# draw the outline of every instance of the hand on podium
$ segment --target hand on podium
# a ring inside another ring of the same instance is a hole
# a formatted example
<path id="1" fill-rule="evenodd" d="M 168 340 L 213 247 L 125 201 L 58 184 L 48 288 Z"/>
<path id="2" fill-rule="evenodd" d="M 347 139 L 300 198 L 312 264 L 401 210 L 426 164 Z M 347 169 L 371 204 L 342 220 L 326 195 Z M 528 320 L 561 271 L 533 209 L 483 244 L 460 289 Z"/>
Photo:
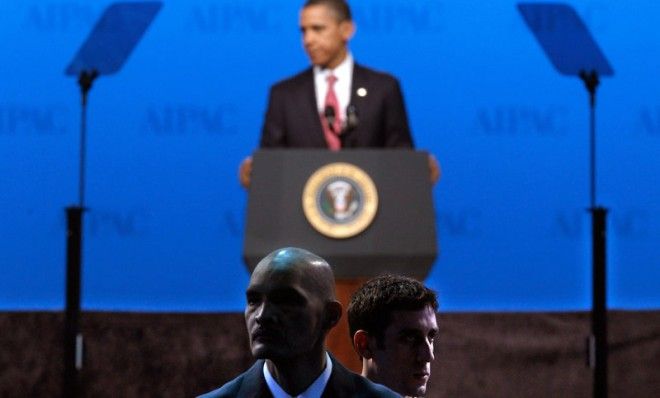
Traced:
<path id="1" fill-rule="evenodd" d="M 251 156 L 247 156 L 240 164 L 238 172 L 239 182 L 245 189 L 249 188 L 251 180 L 251 176 L 252 168 L 253 161 Z"/>
<path id="2" fill-rule="evenodd" d="M 430 175 L 430 180 L 432 184 L 436 184 L 439 180 L 441 178 L 442 172 L 440 165 L 436 158 L 430 153 L 428 155 L 428 163 Z"/>

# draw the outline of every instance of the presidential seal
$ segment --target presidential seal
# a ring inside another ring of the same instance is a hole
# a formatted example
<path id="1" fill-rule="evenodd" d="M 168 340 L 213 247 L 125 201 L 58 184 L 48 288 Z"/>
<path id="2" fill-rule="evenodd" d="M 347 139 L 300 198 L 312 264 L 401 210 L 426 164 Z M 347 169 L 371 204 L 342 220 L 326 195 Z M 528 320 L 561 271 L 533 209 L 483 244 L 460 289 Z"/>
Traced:
<path id="1" fill-rule="evenodd" d="M 339 239 L 352 237 L 364 231 L 372 222 L 376 214 L 378 205 L 378 194 L 374 183 L 367 173 L 356 166 L 349 163 L 338 162 L 325 165 L 313 173 L 307 181 L 304 188 L 302 198 L 303 211 L 308 221 L 317 231 L 326 236 Z"/>

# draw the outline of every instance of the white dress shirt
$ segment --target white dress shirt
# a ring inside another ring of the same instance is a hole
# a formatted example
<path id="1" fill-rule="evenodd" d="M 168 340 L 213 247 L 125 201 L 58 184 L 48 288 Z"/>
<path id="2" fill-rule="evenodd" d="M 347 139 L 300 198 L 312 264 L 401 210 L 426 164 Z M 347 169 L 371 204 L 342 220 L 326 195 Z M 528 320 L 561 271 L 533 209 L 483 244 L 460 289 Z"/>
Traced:
<path id="1" fill-rule="evenodd" d="M 350 102 L 350 94 L 352 81 L 354 62 L 352 55 L 349 51 L 346 57 L 335 69 L 322 68 L 319 66 L 313 66 L 315 89 L 318 111 L 322 114 L 324 113 L 325 101 L 328 89 L 327 76 L 332 73 L 337 79 L 334 86 L 334 90 L 339 104 L 340 120 L 345 124 L 346 116 L 346 110 Z"/>
<path id="2" fill-rule="evenodd" d="M 264 362 L 263 373 L 268 387 L 275 398 L 320 398 L 330 378 L 332 371 L 332 362 L 327 352 L 326 353 L 326 367 L 319 377 L 311 384 L 309 388 L 300 394 L 295 396 L 292 396 L 287 393 L 281 388 L 268 369 L 266 362 Z"/>

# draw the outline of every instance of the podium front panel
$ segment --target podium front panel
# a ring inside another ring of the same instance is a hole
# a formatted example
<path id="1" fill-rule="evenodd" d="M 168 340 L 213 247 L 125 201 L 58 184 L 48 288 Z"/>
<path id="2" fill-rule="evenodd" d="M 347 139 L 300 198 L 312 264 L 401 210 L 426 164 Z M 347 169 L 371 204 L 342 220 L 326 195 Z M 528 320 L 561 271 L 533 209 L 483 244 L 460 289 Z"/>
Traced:
<path id="1" fill-rule="evenodd" d="M 251 272 L 260 259 L 275 249 L 290 246 L 300 247 L 311 251 L 326 259 L 334 268 L 337 278 L 369 277 L 388 272 L 406 275 L 422 279 L 428 274 L 437 254 L 436 230 L 427 154 L 410 150 L 346 150 L 335 152 L 324 150 L 260 150 L 254 154 L 251 186 L 249 192 L 244 249 L 244 259 Z M 303 191 L 310 176 L 323 166 L 335 162 L 345 162 L 355 165 L 367 173 L 375 184 L 378 194 L 378 209 L 374 220 L 364 231 L 353 237 L 341 239 L 330 238 L 315 230 L 305 216 L 302 203 Z"/>

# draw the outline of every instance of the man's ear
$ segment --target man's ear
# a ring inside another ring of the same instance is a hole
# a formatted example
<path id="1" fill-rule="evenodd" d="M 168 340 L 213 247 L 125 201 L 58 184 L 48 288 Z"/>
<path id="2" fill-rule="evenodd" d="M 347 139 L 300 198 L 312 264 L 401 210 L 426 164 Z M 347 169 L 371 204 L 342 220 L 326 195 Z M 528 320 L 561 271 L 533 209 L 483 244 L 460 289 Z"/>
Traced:
<path id="1" fill-rule="evenodd" d="M 356 352 L 363 358 L 370 359 L 374 356 L 371 347 L 371 340 L 373 337 L 369 335 L 367 331 L 359 329 L 361 330 L 356 331 L 353 337 L 353 345 Z"/>
<path id="2" fill-rule="evenodd" d="M 347 43 L 353 36 L 355 32 L 355 25 L 353 21 L 341 21 L 339 27 L 341 36 L 344 42 Z"/>
<path id="3" fill-rule="evenodd" d="M 325 322 L 324 326 L 326 330 L 332 329 L 339 321 L 341 317 L 342 313 L 342 306 L 340 302 L 336 301 L 330 301 L 326 303 Z"/>

